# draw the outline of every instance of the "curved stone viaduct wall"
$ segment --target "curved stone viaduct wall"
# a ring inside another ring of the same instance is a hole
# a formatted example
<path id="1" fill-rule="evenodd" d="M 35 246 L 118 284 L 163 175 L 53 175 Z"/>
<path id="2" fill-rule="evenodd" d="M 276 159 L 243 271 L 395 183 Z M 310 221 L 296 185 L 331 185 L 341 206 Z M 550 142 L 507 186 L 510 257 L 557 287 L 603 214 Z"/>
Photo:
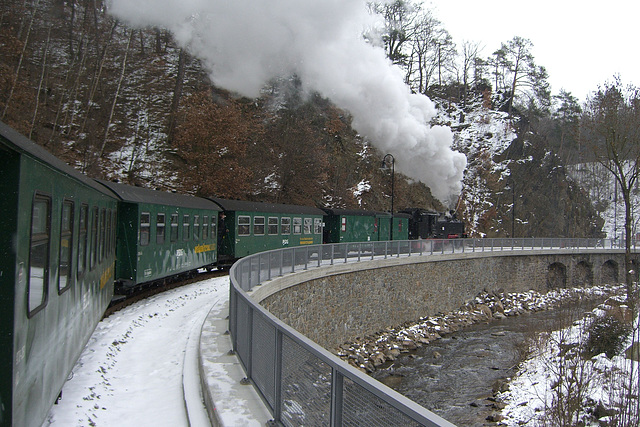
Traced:
<path id="1" fill-rule="evenodd" d="M 320 345 L 330 350 L 343 343 L 422 317 L 456 310 L 482 291 L 524 292 L 533 289 L 544 293 L 551 288 L 611 283 L 624 280 L 624 253 L 619 251 L 596 252 L 592 250 L 579 253 L 572 251 L 544 251 L 489 252 L 386 259 L 324 267 L 278 278 L 254 290 L 251 295 L 274 315 Z"/>

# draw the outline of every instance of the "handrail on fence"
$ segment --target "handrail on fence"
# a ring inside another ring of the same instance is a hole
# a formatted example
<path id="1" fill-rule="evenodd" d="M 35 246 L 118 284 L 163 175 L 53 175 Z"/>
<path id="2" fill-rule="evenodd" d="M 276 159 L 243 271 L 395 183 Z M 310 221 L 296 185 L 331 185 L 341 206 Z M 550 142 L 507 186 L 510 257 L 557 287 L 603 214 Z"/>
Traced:
<path id="1" fill-rule="evenodd" d="M 286 425 L 377 425 L 454 426 L 452 424 L 398 393 L 379 383 L 288 326 L 251 299 L 247 293 L 254 287 L 279 276 L 328 265 L 394 257 L 423 256 L 472 252 L 570 249 L 578 251 L 588 249 L 624 249 L 624 241 L 603 239 L 501 238 L 495 239 L 473 238 L 444 240 L 416 240 L 377 242 L 363 242 L 295 247 L 265 252 L 245 257 L 234 264 L 230 271 L 230 307 L 229 328 L 232 338 L 233 348 L 245 371 L 272 414 L 276 423 Z"/>

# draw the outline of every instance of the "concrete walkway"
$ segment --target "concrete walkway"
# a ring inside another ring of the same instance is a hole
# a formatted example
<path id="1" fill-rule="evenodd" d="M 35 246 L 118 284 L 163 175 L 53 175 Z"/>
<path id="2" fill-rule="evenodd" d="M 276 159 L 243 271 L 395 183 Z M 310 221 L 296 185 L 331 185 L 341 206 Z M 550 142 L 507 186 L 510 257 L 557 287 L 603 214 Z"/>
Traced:
<path id="1" fill-rule="evenodd" d="M 230 354 L 232 347 L 230 335 L 226 333 L 228 327 L 229 302 L 227 293 L 225 298 L 217 301 L 211 309 L 203 323 L 200 336 L 199 357 L 199 364 L 203 395 L 209 416 L 214 426 L 226 427 L 265 426 L 272 418 L 270 413 L 251 383 L 240 382 L 245 378 L 245 373 L 239 360 L 234 354 Z"/>

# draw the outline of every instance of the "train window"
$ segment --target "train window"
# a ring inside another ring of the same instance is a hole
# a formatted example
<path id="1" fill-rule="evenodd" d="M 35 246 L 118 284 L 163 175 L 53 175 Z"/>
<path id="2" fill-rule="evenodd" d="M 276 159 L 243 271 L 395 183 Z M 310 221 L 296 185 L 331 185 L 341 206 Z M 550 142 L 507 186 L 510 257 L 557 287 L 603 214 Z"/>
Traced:
<path id="1" fill-rule="evenodd" d="M 248 216 L 239 216 L 238 219 L 238 235 L 241 236 L 246 236 L 250 235 L 250 217 Z"/>
<path id="2" fill-rule="evenodd" d="M 100 229 L 99 252 L 99 258 L 101 262 L 105 258 L 106 230 L 106 208 L 102 208 L 100 215 Z"/>
<path id="3" fill-rule="evenodd" d="M 92 230 L 91 238 L 90 257 L 90 268 L 92 271 L 97 262 L 97 252 L 98 234 L 98 230 L 99 214 L 98 207 L 94 207 L 93 209 L 91 230 Z"/>
<path id="4" fill-rule="evenodd" d="M 293 234 L 301 234 L 302 230 L 302 219 L 300 218 L 293 218 Z"/>
<path id="5" fill-rule="evenodd" d="M 107 212 L 106 221 L 106 230 L 105 232 L 106 234 L 105 249 L 107 253 L 107 254 L 111 254 L 112 242 L 111 235 L 112 237 L 111 230 L 111 219 L 112 213 L 111 209 L 109 209 L 105 212 Z"/>
<path id="6" fill-rule="evenodd" d="M 320 218 L 314 218 L 314 234 L 322 234 L 322 219 Z"/>
<path id="7" fill-rule="evenodd" d="M 341 230 L 342 232 L 346 232 L 347 223 L 347 219 L 346 217 L 342 217 L 341 220 Z"/>
<path id="8" fill-rule="evenodd" d="M 210 228 L 210 237 L 215 240 L 217 238 L 216 229 L 216 219 L 215 215 L 212 215 L 211 219 Z"/>
<path id="9" fill-rule="evenodd" d="M 140 223 L 139 240 L 141 246 L 145 246 L 149 245 L 150 239 L 150 212 L 142 212 L 140 216 Z"/>
<path id="10" fill-rule="evenodd" d="M 284 218 L 281 218 L 281 234 L 286 235 L 292 234 L 291 233 L 291 218 L 286 217 L 282 217 Z"/>
<path id="11" fill-rule="evenodd" d="M 203 216 L 202 231 L 202 238 L 203 240 L 207 240 L 208 238 L 209 218 L 208 214 Z"/>
<path id="12" fill-rule="evenodd" d="M 254 216 L 254 227 L 253 232 L 254 230 L 254 235 L 264 235 L 265 233 L 265 217 L 261 217 L 256 216 L 255 218 Z"/>
<path id="13" fill-rule="evenodd" d="M 50 213 L 51 199 L 45 195 L 36 194 L 33 201 L 32 210 L 29 264 L 29 280 L 27 288 L 28 295 L 28 316 L 31 317 L 45 306 L 48 287 L 49 267 L 49 254 L 51 211 Z"/>
<path id="14" fill-rule="evenodd" d="M 156 242 L 159 246 L 164 244 L 164 233 L 166 228 L 165 217 L 163 213 L 160 213 L 156 214 Z"/>
<path id="15" fill-rule="evenodd" d="M 156 220 L 156 243 L 160 245 L 164 244 L 165 240 L 165 214 L 163 213 L 157 213 Z"/>
<path id="16" fill-rule="evenodd" d="M 85 203 L 80 207 L 79 228 L 78 251 L 78 265 L 77 269 L 78 273 L 78 278 L 80 278 L 85 271 L 87 250 L 88 222 L 88 207 Z"/>
<path id="17" fill-rule="evenodd" d="M 268 234 L 271 235 L 276 235 L 278 234 L 278 230 L 279 220 L 277 217 L 269 217 L 268 220 Z"/>
<path id="18" fill-rule="evenodd" d="M 114 210 L 111 219 L 112 223 L 111 234 L 111 238 L 112 244 L 111 249 L 112 253 L 115 252 L 116 248 L 116 242 L 117 228 L 116 224 L 117 224 L 116 220 L 117 212 L 115 211 Z"/>
<path id="19" fill-rule="evenodd" d="M 193 234 L 194 241 L 195 240 L 199 240 L 200 236 L 200 215 L 194 215 Z"/>
<path id="20" fill-rule="evenodd" d="M 171 227 L 170 242 L 174 242 L 178 240 L 178 214 L 172 214 L 171 217 L 171 221 L 170 225 Z"/>
<path id="21" fill-rule="evenodd" d="M 190 215 L 183 215 L 183 240 L 190 240 Z"/>
<path id="22" fill-rule="evenodd" d="M 304 234 L 312 234 L 312 229 L 313 219 L 311 218 L 304 218 Z"/>
<path id="23" fill-rule="evenodd" d="M 72 284 L 70 279 L 71 277 L 72 251 L 73 234 L 74 214 L 74 202 L 65 200 L 62 205 L 60 238 L 59 257 L 58 291 L 61 293 L 68 289 Z"/>

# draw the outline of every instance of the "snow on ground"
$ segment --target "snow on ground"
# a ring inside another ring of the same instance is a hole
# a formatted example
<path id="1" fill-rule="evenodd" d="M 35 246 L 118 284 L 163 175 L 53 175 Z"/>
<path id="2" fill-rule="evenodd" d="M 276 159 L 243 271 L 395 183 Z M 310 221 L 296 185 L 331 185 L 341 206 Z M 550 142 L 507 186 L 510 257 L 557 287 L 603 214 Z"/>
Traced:
<path id="1" fill-rule="evenodd" d="M 160 294 L 124 309 L 99 323 L 77 363 L 72 376 L 63 387 L 63 400 L 52 408 L 44 425 L 69 427 L 74 426 L 188 426 L 183 387 L 183 372 L 185 368 L 185 357 L 194 329 L 199 333 L 203 321 L 210 309 L 228 299 L 228 276 L 195 283 Z M 197 376 L 197 369 L 193 370 L 187 366 L 186 375 Z M 193 377 L 191 383 L 199 384 L 199 379 Z"/>
<path id="2" fill-rule="evenodd" d="M 615 425 L 631 425 L 629 424 L 605 424 L 615 418 L 618 423 L 622 417 L 613 415 L 608 409 L 621 406 L 629 408 L 628 399 L 624 394 L 624 388 L 630 383 L 635 390 L 630 393 L 637 401 L 638 391 L 638 363 L 627 358 L 623 354 L 610 357 L 603 353 L 589 359 L 581 357 L 579 345 L 586 340 L 586 327 L 594 317 L 605 315 L 602 305 L 584 318 L 565 329 L 544 334 L 531 344 L 532 353 L 529 359 L 522 363 L 517 374 L 509 383 L 509 389 L 498 398 L 507 405 L 502 412 L 503 417 L 502 424 L 510 426 L 526 426 L 553 425 L 559 422 L 554 410 L 558 396 L 562 396 L 565 407 L 560 411 L 564 417 L 574 414 L 570 424 L 579 423 L 586 426 Z M 634 329 L 623 348 L 629 348 L 638 338 L 638 318 L 636 318 Z M 637 414 L 631 405 L 630 419 L 637 419 Z M 568 395 L 576 400 L 570 403 L 566 400 Z M 572 407 L 578 400 L 582 408 Z M 573 351 L 576 357 L 568 357 Z"/>

